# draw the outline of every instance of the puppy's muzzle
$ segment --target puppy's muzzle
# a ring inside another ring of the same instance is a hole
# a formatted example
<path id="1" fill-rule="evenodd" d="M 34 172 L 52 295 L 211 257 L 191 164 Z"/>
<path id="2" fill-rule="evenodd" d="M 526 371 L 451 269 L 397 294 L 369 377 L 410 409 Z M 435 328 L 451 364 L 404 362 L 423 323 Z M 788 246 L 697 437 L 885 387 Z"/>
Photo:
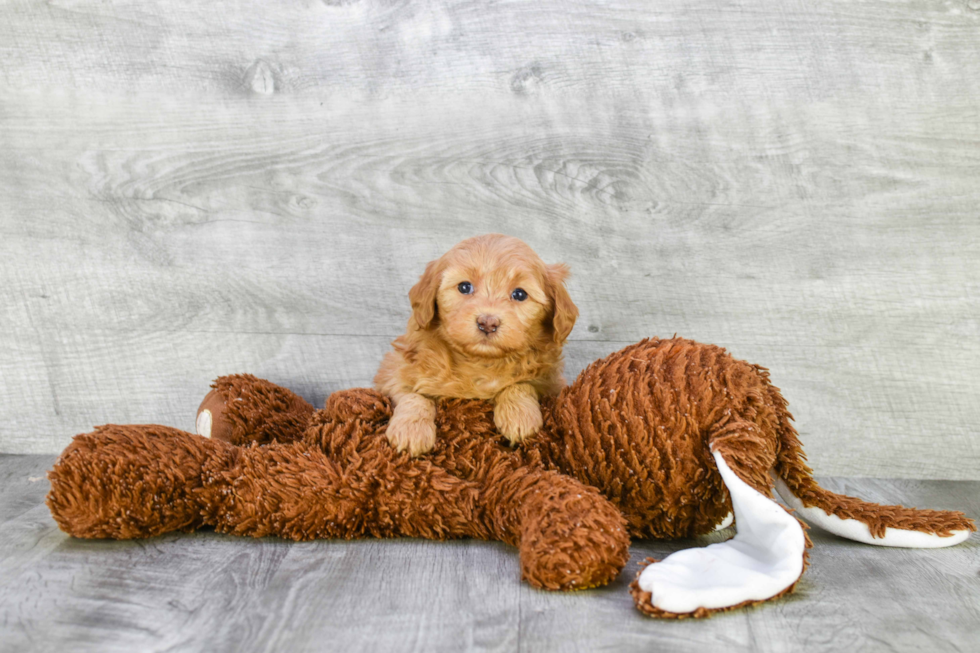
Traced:
<path id="1" fill-rule="evenodd" d="M 500 320 L 497 316 L 489 315 L 480 315 L 476 320 L 479 330 L 486 334 L 494 333 L 498 328 L 500 324 Z"/>

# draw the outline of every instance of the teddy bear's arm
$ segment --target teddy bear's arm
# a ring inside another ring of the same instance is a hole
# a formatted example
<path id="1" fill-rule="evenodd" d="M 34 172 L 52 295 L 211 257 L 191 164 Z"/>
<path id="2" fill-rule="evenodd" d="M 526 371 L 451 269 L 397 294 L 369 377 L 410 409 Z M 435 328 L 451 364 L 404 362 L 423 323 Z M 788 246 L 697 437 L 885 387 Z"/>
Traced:
<path id="1" fill-rule="evenodd" d="M 358 464 L 340 465 L 317 447 L 297 442 L 238 447 L 217 439 L 209 439 L 167 427 L 152 425 L 109 425 L 75 437 L 48 474 L 52 486 L 46 501 L 61 530 L 76 537 L 126 539 L 150 537 L 173 531 L 213 526 L 217 531 L 257 537 L 272 535 L 293 539 L 413 536 L 439 540 L 456 537 L 490 537 L 479 504 L 479 485 L 454 477 L 439 467 L 395 453 L 386 443 L 378 448 L 379 455 L 362 458 Z"/>
<path id="2" fill-rule="evenodd" d="M 536 587 L 553 590 L 573 590 L 605 585 L 616 577 L 629 559 L 629 531 L 621 511 L 594 488 L 566 475 L 536 467 L 521 466 L 513 467 L 504 462 L 484 484 L 480 502 L 485 511 L 485 520 L 489 536 L 518 547 L 522 578 Z"/>

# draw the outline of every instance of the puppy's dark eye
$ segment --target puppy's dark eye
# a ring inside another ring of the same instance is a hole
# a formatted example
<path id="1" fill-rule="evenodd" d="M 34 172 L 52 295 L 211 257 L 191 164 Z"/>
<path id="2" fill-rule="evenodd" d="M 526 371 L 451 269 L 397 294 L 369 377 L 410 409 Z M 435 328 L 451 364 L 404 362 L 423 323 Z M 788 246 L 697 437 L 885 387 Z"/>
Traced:
<path id="1" fill-rule="evenodd" d="M 512 299 L 519 301 L 524 301 L 528 296 L 525 290 L 521 288 L 516 288 L 511 294 Z"/>
<path id="2" fill-rule="evenodd" d="M 467 281 L 459 283 L 457 287 L 460 293 L 465 294 L 472 294 L 473 290 L 473 287 L 471 283 Z"/>

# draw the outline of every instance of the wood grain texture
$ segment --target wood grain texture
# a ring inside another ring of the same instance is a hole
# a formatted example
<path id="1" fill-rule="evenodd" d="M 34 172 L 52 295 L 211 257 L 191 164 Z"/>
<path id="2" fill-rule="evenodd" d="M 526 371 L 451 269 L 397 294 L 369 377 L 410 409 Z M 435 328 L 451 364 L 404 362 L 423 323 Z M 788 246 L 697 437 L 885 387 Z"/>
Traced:
<path id="1" fill-rule="evenodd" d="M 550 261 L 567 261 L 574 272 L 569 288 L 582 313 L 568 349 L 570 372 L 641 337 L 679 335 L 726 346 L 737 356 L 769 367 L 795 413 L 811 463 L 822 474 L 980 480 L 980 375 L 980 85 L 980 11 L 973 2 L 926 0 L 774 5 L 678 0 L 644 2 L 357 2 L 246 3 L 22 1 L 0 7 L 0 451 L 58 452 L 72 435 L 104 422 L 158 422 L 190 429 L 195 408 L 213 376 L 247 370 L 296 389 L 318 403 L 332 389 L 369 384 L 379 360 L 408 318 L 407 290 L 430 260 L 464 237 L 493 230 L 519 235 Z"/>
<path id="2" fill-rule="evenodd" d="M 540 592 L 520 582 L 516 549 L 501 544 L 475 541 L 436 542 L 408 539 L 294 543 L 268 538 L 239 538 L 208 532 L 169 535 L 140 541 L 73 540 L 58 530 L 42 502 L 49 483 L 36 477 L 54 463 L 51 455 L 0 457 L 0 651 L 23 653 L 57 650 L 104 653 L 142 651 L 511 651 L 732 651 L 974 651 L 980 622 L 980 588 L 975 575 L 980 562 L 980 543 L 975 535 L 959 546 L 940 550 L 904 550 L 866 546 L 812 529 L 811 565 L 793 596 L 757 608 L 721 614 L 705 621 L 655 621 L 635 611 L 627 589 L 641 559 L 729 538 L 731 530 L 693 541 L 634 542 L 631 562 L 620 578 L 606 588 L 569 593 Z M 973 518 L 980 517 L 980 482 L 964 482 L 822 478 L 825 487 L 883 501 L 963 510 Z"/>

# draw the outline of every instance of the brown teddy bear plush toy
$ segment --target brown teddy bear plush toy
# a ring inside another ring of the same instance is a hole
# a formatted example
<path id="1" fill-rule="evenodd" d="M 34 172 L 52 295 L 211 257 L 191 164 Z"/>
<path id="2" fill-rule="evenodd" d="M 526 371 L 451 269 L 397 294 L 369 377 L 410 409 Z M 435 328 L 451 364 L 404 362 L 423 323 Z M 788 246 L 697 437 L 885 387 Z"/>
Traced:
<path id="1" fill-rule="evenodd" d="M 126 539 L 209 526 L 226 533 L 307 540 L 312 538 L 407 537 L 497 539 L 518 547 L 522 577 L 538 588 L 565 590 L 599 586 L 615 578 L 628 560 L 630 538 L 676 538 L 703 535 L 736 520 L 737 535 L 726 542 L 681 551 L 644 568 L 630 587 L 638 609 L 656 617 L 697 617 L 774 598 L 790 592 L 805 568 L 809 541 L 799 520 L 771 499 L 772 484 L 801 516 L 847 538 L 891 546 L 948 546 L 964 540 L 976 526 L 961 513 L 876 505 L 825 491 L 812 479 L 784 400 L 764 369 L 732 358 L 723 349 L 680 339 L 647 339 L 593 363 L 556 397 L 542 399 L 543 430 L 515 449 L 495 431 L 491 404 L 480 400 L 440 399 L 435 449 L 418 459 L 396 451 L 384 436 L 392 408 L 387 398 L 368 388 L 334 392 L 319 412 L 289 390 L 245 374 L 218 378 L 198 413 L 198 435 L 153 425 L 109 425 L 74 438 L 49 473 L 48 507 L 62 530 L 76 537 Z"/>

